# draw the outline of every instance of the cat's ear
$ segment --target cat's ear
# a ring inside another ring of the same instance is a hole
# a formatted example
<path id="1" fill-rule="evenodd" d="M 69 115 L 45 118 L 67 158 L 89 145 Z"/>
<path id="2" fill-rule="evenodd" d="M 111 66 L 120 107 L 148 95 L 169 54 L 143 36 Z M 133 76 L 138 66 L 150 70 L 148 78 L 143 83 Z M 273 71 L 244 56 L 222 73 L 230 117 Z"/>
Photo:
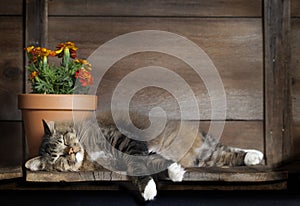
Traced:
<path id="1" fill-rule="evenodd" d="M 43 119 L 42 121 L 43 123 L 44 130 L 44 134 L 48 135 L 52 135 L 54 130 L 54 121 L 47 121 Z"/>
<path id="2" fill-rule="evenodd" d="M 37 171 L 44 170 L 46 167 L 46 165 L 44 161 L 43 160 L 42 156 L 38 156 L 36 157 L 35 157 L 31 159 L 30 159 L 25 163 L 25 167 L 30 170 L 33 171 Z"/>

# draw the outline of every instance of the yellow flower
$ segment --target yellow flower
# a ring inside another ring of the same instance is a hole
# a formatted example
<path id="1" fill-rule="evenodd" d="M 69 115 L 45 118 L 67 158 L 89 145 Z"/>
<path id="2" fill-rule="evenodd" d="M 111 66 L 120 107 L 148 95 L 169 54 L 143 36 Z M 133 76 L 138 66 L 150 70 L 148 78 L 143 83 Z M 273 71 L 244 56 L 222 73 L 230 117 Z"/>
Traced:
<path id="1" fill-rule="evenodd" d="M 25 49 L 27 53 L 33 52 L 31 51 L 36 47 L 32 46 L 30 46 L 26 48 Z"/>

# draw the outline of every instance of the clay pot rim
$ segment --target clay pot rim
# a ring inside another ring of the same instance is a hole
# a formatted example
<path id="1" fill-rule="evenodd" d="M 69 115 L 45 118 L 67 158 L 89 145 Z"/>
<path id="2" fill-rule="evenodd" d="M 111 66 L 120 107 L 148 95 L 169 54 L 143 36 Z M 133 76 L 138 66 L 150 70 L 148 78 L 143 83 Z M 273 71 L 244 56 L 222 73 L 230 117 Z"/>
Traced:
<path id="1" fill-rule="evenodd" d="M 96 95 L 74 94 L 19 94 L 18 97 L 18 108 L 24 110 L 60 110 L 96 110 L 97 106 L 97 97 Z"/>

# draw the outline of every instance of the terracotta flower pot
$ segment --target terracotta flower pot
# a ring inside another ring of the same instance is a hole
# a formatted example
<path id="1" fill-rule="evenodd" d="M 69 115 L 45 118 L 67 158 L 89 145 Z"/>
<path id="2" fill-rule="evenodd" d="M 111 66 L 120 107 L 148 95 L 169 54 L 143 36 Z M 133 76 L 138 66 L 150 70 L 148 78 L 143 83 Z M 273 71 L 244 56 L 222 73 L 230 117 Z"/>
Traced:
<path id="1" fill-rule="evenodd" d="M 92 116 L 97 107 L 97 96 L 93 95 L 67 95 L 61 94 L 57 95 L 49 94 L 19 94 L 18 97 L 18 107 L 22 112 L 22 117 L 24 125 L 26 139 L 27 143 L 28 151 L 27 159 L 38 155 L 38 150 L 41 143 L 44 131 L 42 121 L 42 119 L 49 120 L 71 120 L 75 118 L 75 120 L 88 118 Z"/>

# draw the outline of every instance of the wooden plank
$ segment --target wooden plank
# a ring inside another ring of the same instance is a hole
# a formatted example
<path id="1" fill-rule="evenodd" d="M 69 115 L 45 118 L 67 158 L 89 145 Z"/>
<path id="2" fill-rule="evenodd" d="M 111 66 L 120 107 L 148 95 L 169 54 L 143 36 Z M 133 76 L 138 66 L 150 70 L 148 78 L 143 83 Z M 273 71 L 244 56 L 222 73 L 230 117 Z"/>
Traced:
<path id="1" fill-rule="evenodd" d="M 36 46 L 47 47 L 48 39 L 48 0 L 26 0 L 26 6 L 25 4 L 26 9 L 25 20 L 25 46 Z M 27 81 L 25 84 L 25 89 L 27 93 L 31 92 L 31 88 Z M 26 80 L 28 76 L 28 75 L 27 71 L 25 71 Z M 27 56 L 25 62 L 29 62 Z"/>
<path id="2" fill-rule="evenodd" d="M 15 167 L 0 167 L 0 180 L 5 180 L 10 179 L 21 178 L 23 175 L 22 167 L 21 166 L 17 166 Z"/>
<path id="3" fill-rule="evenodd" d="M 264 153 L 264 136 L 263 121 L 226 121 L 222 135 L 220 139 L 221 142 L 225 145 L 226 145 L 239 148 L 248 149 L 256 149 Z M 204 122 L 200 122 L 200 128 L 204 130 L 204 131 L 208 131 L 209 125 L 210 123 L 206 121 L 202 121 Z M 211 131 L 213 136 L 215 131 Z"/>
<path id="4" fill-rule="evenodd" d="M 289 39 L 290 23 L 290 1 L 288 0 L 283 1 L 279 0 L 265 0 L 264 5 L 264 14 L 265 50 L 265 114 L 265 123 L 266 121 L 265 129 L 267 164 L 276 166 L 286 160 L 289 156 L 291 143 L 290 130 L 291 121 L 290 84 L 289 80 L 290 60 L 290 43 Z"/>
<path id="5" fill-rule="evenodd" d="M 18 15 L 18 16 L 23 14 L 23 0 L 14 0 L 6 1 L 2 0 L 1 2 L 0 0 L 0 15 Z"/>
<path id="6" fill-rule="evenodd" d="M 277 171 L 272 171 L 267 169 L 263 167 L 241 167 L 239 168 L 188 168 L 183 180 L 184 182 L 205 181 L 203 182 L 209 181 L 236 182 L 262 182 L 283 180 L 287 180 L 287 172 Z M 129 179 L 123 171 L 121 174 L 104 170 L 106 171 L 70 172 L 48 172 L 42 171 L 38 172 L 26 171 L 26 181 L 33 182 L 70 182 L 93 181 L 128 181 Z M 170 179 L 161 177 L 161 180 L 168 180 Z"/>
<path id="7" fill-rule="evenodd" d="M 34 45 L 35 46 L 41 46 L 45 47 L 47 46 L 48 22 L 47 23 L 48 17 L 48 0 L 26 0 L 26 24 L 25 26 L 26 32 L 25 36 L 26 46 Z"/>
<path id="8" fill-rule="evenodd" d="M 87 58 L 94 50 L 107 41 L 119 35 L 134 31 L 145 30 L 161 30 L 173 32 L 189 39 L 199 45 L 210 57 L 221 75 L 227 97 L 227 119 L 232 120 L 263 120 L 263 83 L 262 54 L 262 27 L 260 19 L 252 19 L 210 18 L 206 19 L 188 18 L 117 18 L 87 17 L 83 18 L 77 17 L 70 17 L 66 18 L 56 17 L 50 17 L 49 22 L 49 47 L 54 48 L 59 42 L 71 40 L 75 42 L 79 48 L 78 53 L 79 57 Z M 159 65 L 179 73 L 188 83 L 194 91 L 200 106 L 201 116 L 201 120 L 211 119 L 210 100 L 206 89 L 200 77 L 196 75 L 192 68 L 183 62 L 171 56 L 154 53 L 141 53 L 128 56 L 121 60 L 114 65 L 105 76 L 98 88 L 99 102 L 99 107 L 102 110 L 110 109 L 110 101 L 113 89 L 120 80 L 127 74 L 137 68 L 152 65 Z M 154 90 L 147 90 L 143 90 L 137 95 L 143 99 L 134 98 L 132 102 L 132 106 L 137 107 L 143 105 L 143 108 L 149 109 L 152 105 L 162 102 L 164 103 L 163 107 L 169 109 L 170 115 L 177 115 L 178 111 L 173 97 L 162 91 Z M 219 108 L 220 110 L 225 106 L 219 102 Z M 93 28 L 87 32 L 86 28 Z M 193 111 L 189 111 L 192 117 Z M 97 69 L 97 64 L 93 66 Z"/>
<path id="9" fill-rule="evenodd" d="M 0 63 L 2 65 L 0 69 L 1 76 L 0 87 L 1 87 L 0 94 L 1 103 L 0 114 L 0 120 L 16 120 L 20 119 L 20 112 L 17 108 L 17 100 L 16 95 L 22 92 L 23 70 L 23 56 L 22 27 L 22 17 L 0 17 L 0 31 L 1 29 L 0 38 L 1 42 L 0 47 L 1 54 Z"/>
<path id="10" fill-rule="evenodd" d="M 237 182 L 239 183 L 230 182 L 230 184 L 214 182 L 206 182 L 206 184 L 203 182 L 195 184 L 186 184 L 182 183 L 180 184 L 176 183 L 176 184 L 168 182 L 159 183 L 159 185 L 157 186 L 159 190 L 171 190 L 178 191 L 182 190 L 189 191 L 206 190 L 204 191 L 212 190 L 233 191 L 244 191 L 242 190 L 251 191 L 264 191 L 273 190 L 271 191 L 278 190 L 286 190 L 288 187 L 287 182 L 288 181 L 285 180 L 281 181 L 275 181 L 258 183 L 258 182 L 249 183 L 245 183 Z"/>
<path id="11" fill-rule="evenodd" d="M 249 1 L 245 0 L 229 0 L 225 1 L 219 0 L 212 0 L 208 1 L 204 0 L 190 0 L 186 1 L 174 0 L 155 1 L 139 0 L 122 1 L 122 0 L 103 1 L 91 0 L 84 1 L 76 0 L 66 0 L 62 1 L 56 0 L 49 1 L 49 14 L 57 16 L 134 16 L 209 16 L 249 16 L 253 17 L 261 16 L 261 0 L 253 0 Z"/>
<path id="12" fill-rule="evenodd" d="M 291 16 L 294 17 L 299 17 L 300 15 L 300 4 L 299 0 L 291 0 Z"/>
<path id="13" fill-rule="evenodd" d="M 292 160 L 300 160 L 300 150 L 299 152 L 300 144 L 300 121 L 295 121 L 297 122 L 293 122 L 292 126 L 293 138 L 292 156 Z M 300 173 L 300 168 L 298 169 L 299 171 Z"/>
<path id="14" fill-rule="evenodd" d="M 19 181 L 7 182 L 3 182 L 0 186 L 0 190 L 21 191 L 72 191 L 76 190 L 85 191 L 109 191 L 124 190 L 124 189 L 136 191 L 136 189 L 133 184 L 127 181 L 117 181 L 109 182 L 105 181 L 89 182 L 67 182 L 69 183 L 63 182 L 58 183 L 56 182 L 28 182 L 20 184 Z M 264 182 L 231 182 L 230 184 L 218 181 L 218 182 L 209 181 L 203 182 L 187 182 L 175 183 L 168 181 L 160 180 L 157 184 L 157 189 L 160 191 L 173 190 L 178 191 L 187 190 L 191 191 L 204 190 L 206 191 L 211 190 L 234 191 L 238 191 L 242 190 L 253 191 L 261 190 L 265 191 L 272 190 L 287 190 L 287 180 Z"/>
<path id="15" fill-rule="evenodd" d="M 0 135 L 1 133 L 0 140 L 1 149 L 0 152 L 0 168 L 10 167 L 21 166 L 22 164 L 23 159 L 23 155 L 22 124 L 21 122 L 0 122 Z"/>
<path id="16" fill-rule="evenodd" d="M 292 19 L 291 22 L 291 43 L 292 41 L 291 48 L 291 68 L 292 88 L 291 86 L 292 92 L 291 90 L 292 96 L 293 116 L 293 120 L 299 122 L 300 120 L 300 69 L 300 63 L 299 59 L 300 53 L 300 19 Z"/>
<path id="17" fill-rule="evenodd" d="M 293 134 L 292 132 L 293 138 L 293 154 L 292 152 L 293 159 L 300 159 L 300 152 L 298 148 L 300 147 L 300 91 L 300 63 L 299 59 L 300 53 L 300 21 L 298 18 L 294 18 L 292 19 L 291 20 L 291 74 L 292 84 L 291 88 L 292 100 L 292 114 L 293 122 L 292 126 Z M 292 1 L 292 10 L 293 8 L 295 3 L 299 6 L 298 1 Z"/>

